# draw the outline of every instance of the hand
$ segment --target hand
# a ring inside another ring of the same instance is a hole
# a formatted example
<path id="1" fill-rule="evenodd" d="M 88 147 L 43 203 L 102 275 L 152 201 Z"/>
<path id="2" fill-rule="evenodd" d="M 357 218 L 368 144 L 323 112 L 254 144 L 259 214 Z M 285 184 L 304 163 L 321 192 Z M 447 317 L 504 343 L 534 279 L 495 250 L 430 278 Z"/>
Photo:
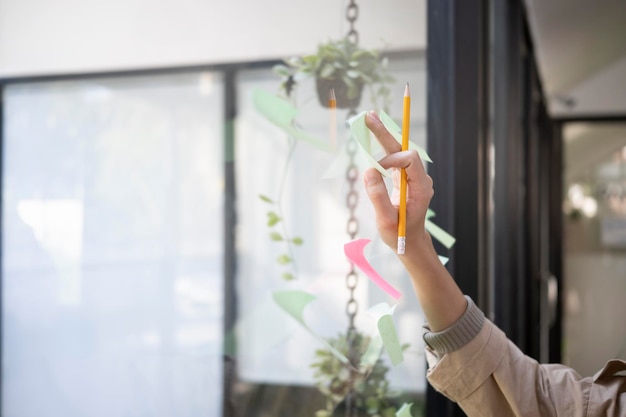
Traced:
<path id="1" fill-rule="evenodd" d="M 368 169 L 364 174 L 365 188 L 375 210 L 377 227 L 383 241 L 394 250 L 397 246 L 398 218 L 400 169 L 405 168 L 407 175 L 407 217 L 406 246 L 408 250 L 427 234 L 424 228 L 426 212 L 434 193 L 432 178 L 426 174 L 423 164 L 417 152 L 413 150 L 402 151 L 401 146 L 385 127 L 375 112 L 369 112 L 364 121 L 388 154 L 378 162 L 385 169 L 394 169 L 393 178 L 394 189 L 390 198 L 381 174 L 374 168 Z"/>
<path id="2" fill-rule="evenodd" d="M 366 125 L 375 135 L 388 154 L 378 162 L 385 169 L 395 168 L 394 177 L 394 189 L 390 198 L 381 175 L 376 169 L 370 168 L 364 174 L 365 188 L 375 210 L 377 227 L 383 241 L 395 251 L 397 246 L 399 179 L 399 169 L 405 168 L 407 175 L 407 213 L 406 246 L 405 254 L 399 256 L 411 279 L 415 292 L 432 331 L 440 331 L 447 328 L 457 321 L 465 311 L 467 303 L 459 287 L 439 260 L 431 239 L 425 228 L 425 218 L 428 207 L 434 193 L 432 180 L 427 174 L 417 152 L 412 150 L 402 151 L 401 146 L 386 129 L 376 114 L 372 112 L 365 117 Z"/>

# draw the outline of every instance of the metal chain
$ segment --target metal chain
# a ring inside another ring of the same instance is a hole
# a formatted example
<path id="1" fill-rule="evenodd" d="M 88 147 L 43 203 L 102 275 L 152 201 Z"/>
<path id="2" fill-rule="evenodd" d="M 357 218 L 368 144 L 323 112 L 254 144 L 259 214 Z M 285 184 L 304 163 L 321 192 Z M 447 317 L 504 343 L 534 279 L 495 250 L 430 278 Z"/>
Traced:
<path id="1" fill-rule="evenodd" d="M 356 190 L 356 182 L 359 176 L 358 168 L 355 162 L 355 158 L 357 150 L 357 145 L 356 140 L 349 138 L 347 144 L 347 151 L 349 162 L 346 172 L 345 177 L 348 183 L 348 191 L 346 197 L 346 205 L 349 211 L 349 215 L 347 223 L 346 230 L 351 240 L 355 239 L 359 230 L 359 222 L 356 216 L 356 210 L 358 203 L 359 196 Z M 348 327 L 346 337 L 349 348 L 349 359 L 354 363 L 358 363 L 357 353 L 355 349 L 356 334 L 355 317 L 358 311 L 358 303 L 355 297 L 355 292 L 358 282 L 358 275 L 354 265 L 350 262 L 350 269 L 346 276 L 346 286 L 349 292 L 349 297 L 347 302 L 345 311 L 348 318 Z M 345 37 L 354 45 L 358 45 L 359 41 L 359 35 L 355 28 L 355 23 L 358 17 L 359 10 L 355 0 L 350 0 L 346 10 L 346 18 L 349 23 L 349 30 Z M 357 410 L 354 398 L 354 392 L 350 391 L 345 400 L 346 412 L 345 417 L 353 417 L 357 416 Z M 356 108 L 351 108 L 348 113 L 347 119 L 356 115 Z"/>
<path id="2" fill-rule="evenodd" d="M 358 202 L 358 194 L 355 187 L 357 179 L 359 175 L 358 168 L 355 163 L 355 157 L 357 150 L 357 144 L 355 139 L 349 138 L 346 146 L 349 162 L 345 176 L 348 183 L 348 191 L 346 195 L 346 205 L 349 211 L 349 215 L 346 230 L 351 240 L 355 239 L 359 230 L 359 222 L 356 216 L 356 209 Z M 348 355 L 349 360 L 353 363 L 358 363 L 359 359 L 355 350 L 356 332 L 355 321 L 355 317 L 358 311 L 358 303 L 354 296 L 358 281 L 358 275 L 356 270 L 354 264 L 350 263 L 350 269 L 346 276 L 346 286 L 349 292 L 349 297 L 347 302 L 345 311 L 348 317 L 348 326 L 346 338 L 349 350 Z M 352 391 L 347 394 L 345 401 L 346 411 L 345 417 L 353 417 L 357 416 L 357 409 L 354 400 L 354 394 Z M 350 109 L 347 119 L 357 114 L 355 109 Z"/>
<path id="3" fill-rule="evenodd" d="M 350 25 L 350 28 L 346 36 L 354 45 L 358 44 L 359 39 L 359 35 L 355 28 L 355 22 L 358 18 L 359 10 L 355 0 L 350 0 L 349 4 L 346 10 L 346 18 Z"/>
<path id="4" fill-rule="evenodd" d="M 357 150 L 357 144 L 355 140 L 350 138 L 347 143 L 347 152 L 349 159 L 349 163 L 346 172 L 346 179 L 348 183 L 348 191 L 346 197 L 346 205 L 349 211 L 349 216 L 346 230 L 351 240 L 355 239 L 359 230 L 359 222 L 356 216 L 356 210 L 358 203 L 358 195 L 355 185 L 359 175 L 358 168 L 355 163 L 355 157 Z M 346 277 L 346 286 L 349 291 L 349 298 L 346 307 L 346 313 L 348 317 L 348 341 L 352 340 L 356 329 L 355 327 L 354 320 L 358 310 L 358 303 L 354 297 L 355 290 L 358 283 L 358 276 L 354 266 L 351 262 L 350 269 Z M 355 110 L 351 109 L 348 115 L 348 119 L 356 114 Z"/>

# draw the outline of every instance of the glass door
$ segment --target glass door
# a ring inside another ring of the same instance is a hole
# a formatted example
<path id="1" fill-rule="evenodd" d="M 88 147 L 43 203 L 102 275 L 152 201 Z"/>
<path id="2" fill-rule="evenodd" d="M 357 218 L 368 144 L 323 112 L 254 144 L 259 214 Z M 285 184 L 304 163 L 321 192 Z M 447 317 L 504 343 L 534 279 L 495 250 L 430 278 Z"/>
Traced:
<path id="1" fill-rule="evenodd" d="M 626 324 L 622 318 L 626 316 L 626 304 L 624 298 L 626 291 L 626 121 L 613 123 L 569 123 L 564 126 L 563 139 L 565 160 L 563 213 L 564 235 L 564 307 L 563 361 L 584 376 L 593 375 L 611 358 L 626 358 Z"/>

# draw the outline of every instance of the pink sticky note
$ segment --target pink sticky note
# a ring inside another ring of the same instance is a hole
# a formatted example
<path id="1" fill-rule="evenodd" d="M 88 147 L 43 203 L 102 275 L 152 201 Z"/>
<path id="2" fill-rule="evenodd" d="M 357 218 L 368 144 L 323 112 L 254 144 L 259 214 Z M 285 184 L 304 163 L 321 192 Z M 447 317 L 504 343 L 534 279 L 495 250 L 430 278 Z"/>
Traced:
<path id="1" fill-rule="evenodd" d="M 379 275 L 369 263 L 365 257 L 363 251 L 365 247 L 371 240 L 369 239 L 356 239 L 344 245 L 344 251 L 348 259 L 364 273 L 378 286 L 384 291 L 396 300 L 400 298 L 401 293 L 397 290 L 383 278 Z"/>

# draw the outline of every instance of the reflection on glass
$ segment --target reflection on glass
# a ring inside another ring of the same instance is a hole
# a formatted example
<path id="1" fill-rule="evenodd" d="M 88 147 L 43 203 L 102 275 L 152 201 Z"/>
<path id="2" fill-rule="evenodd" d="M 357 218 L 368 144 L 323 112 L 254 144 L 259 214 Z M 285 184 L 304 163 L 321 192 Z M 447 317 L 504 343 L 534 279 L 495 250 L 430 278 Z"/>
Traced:
<path id="1" fill-rule="evenodd" d="M 337 119 L 337 151 L 333 153 L 302 140 L 295 140 L 262 116 L 252 103 L 256 89 L 279 94 L 279 78 L 268 69 L 243 72 L 238 79 L 240 104 L 237 127 L 238 256 L 238 306 L 237 349 L 238 390 L 231 392 L 233 405 L 239 415 L 256 415 L 253 409 L 271 407 L 283 412 L 293 406 L 307 410 L 300 415 L 324 415 L 328 401 L 332 401 L 331 409 L 343 401 L 349 384 L 372 384 L 402 395 L 386 398 L 367 392 L 370 404 L 380 400 L 380 409 L 412 401 L 414 417 L 423 411 L 422 397 L 425 389 L 423 346 L 420 329 L 424 321 L 408 280 L 394 253 L 378 240 L 373 219 L 373 212 L 362 185 L 362 172 L 347 172 L 346 155 L 347 131 L 345 125 L 350 110 L 336 109 L 336 115 L 319 103 L 313 78 L 300 81 L 295 102 L 297 127 L 330 145 L 333 135 L 328 122 Z M 350 269 L 342 247 L 350 240 L 347 230 L 353 228 L 357 222 L 357 237 L 374 239 L 366 249 L 366 255 L 376 270 L 404 294 L 393 316 L 402 343 L 408 344 L 402 364 L 393 367 L 385 353 L 380 364 L 364 378 L 359 379 L 340 364 L 317 337 L 336 342 L 335 347 L 344 346 L 349 319 L 346 310 L 356 312 L 355 325 L 359 333 L 358 348 L 367 349 L 370 336 L 375 334 L 376 321 L 367 309 L 383 301 L 393 304 L 393 300 L 360 273 L 357 278 L 346 276 Z M 401 119 L 404 88 L 408 80 L 412 90 L 411 140 L 425 148 L 426 90 L 425 63 L 422 56 L 410 54 L 389 60 L 390 73 L 396 78 L 390 89 L 390 114 L 398 123 Z M 278 307 L 272 297 L 274 291 L 303 290 L 316 298 L 303 310 L 304 327 Z M 358 111 L 372 109 L 370 90 L 365 90 Z M 326 386 L 332 381 L 332 392 L 316 389 L 316 382 Z M 349 286 L 355 283 L 354 304 L 350 304 Z M 354 191 L 350 187 L 348 177 L 354 178 Z"/>
<path id="2" fill-rule="evenodd" d="M 2 415 L 19 416 L 217 416 L 222 410 L 222 208 L 223 194 L 222 165 L 222 90 L 220 76 L 207 73 L 182 75 L 16 85 L 8 87 L 4 95 L 2 313 Z"/>
<path id="3" fill-rule="evenodd" d="M 618 318 L 626 316 L 626 309 L 623 300 L 626 289 L 626 196 L 626 124 L 588 124 L 578 123 L 567 125 L 564 131 L 565 156 L 564 213 L 565 249 L 564 258 L 565 276 L 564 361 L 584 375 L 592 375 L 611 358 L 626 358 L 626 328 Z"/>

